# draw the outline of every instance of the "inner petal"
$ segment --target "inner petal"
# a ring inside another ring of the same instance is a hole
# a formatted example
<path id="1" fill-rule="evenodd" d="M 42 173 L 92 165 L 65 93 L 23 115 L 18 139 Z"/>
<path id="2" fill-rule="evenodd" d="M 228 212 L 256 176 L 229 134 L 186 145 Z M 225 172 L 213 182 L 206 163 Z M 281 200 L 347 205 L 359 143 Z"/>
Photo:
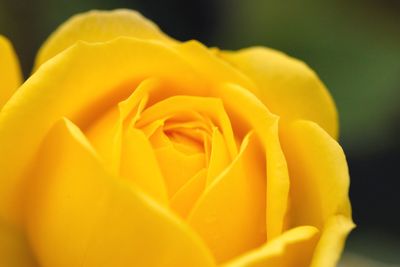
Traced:
<path id="1" fill-rule="evenodd" d="M 172 120 L 167 120 L 163 128 L 164 132 L 178 149 L 189 150 L 186 152 L 199 153 L 203 153 L 209 149 L 207 146 L 210 142 L 210 126 L 205 122 L 201 120 L 194 120 L 185 122 L 181 122 Z"/>
<path id="2" fill-rule="evenodd" d="M 211 120 L 212 124 L 218 127 L 223 135 L 227 145 L 230 156 L 233 159 L 237 154 L 237 149 L 235 139 L 230 122 L 229 118 L 225 111 L 222 101 L 217 98 L 189 96 L 173 96 L 155 104 L 143 111 L 140 118 L 137 122 L 135 126 L 139 128 L 146 126 L 148 124 L 161 118 L 165 118 L 167 119 L 183 117 L 191 114 L 187 111 L 195 111 L 202 116 L 207 117 Z"/>
<path id="3" fill-rule="evenodd" d="M 237 157 L 228 168 L 207 187 L 194 206 L 188 217 L 188 223 L 201 235 L 212 251 L 218 262 L 222 262 L 230 259 L 244 252 L 257 247 L 266 241 L 266 230 L 265 225 L 266 215 L 265 198 L 266 192 L 265 155 L 260 146 L 260 142 L 255 134 L 251 132 L 245 138 L 242 144 L 241 150 Z"/>
<path id="4" fill-rule="evenodd" d="M 231 120 L 237 136 L 241 137 L 245 135 L 247 129 L 253 129 L 255 134 L 259 137 L 261 147 L 265 150 L 267 160 L 266 165 L 268 179 L 266 186 L 266 216 L 267 220 L 266 223 L 268 240 L 274 238 L 280 235 L 284 229 L 284 222 L 288 207 L 289 185 L 289 175 L 286 160 L 281 147 L 279 137 L 279 127 L 278 129 L 279 118 L 268 111 L 264 104 L 254 95 L 247 90 L 236 84 L 229 84 L 227 83 L 216 89 L 219 93 Z"/>
<path id="5" fill-rule="evenodd" d="M 168 192 L 168 195 L 171 196 L 183 185 L 193 176 L 200 170 L 205 167 L 205 160 L 204 153 L 200 153 L 189 155 L 183 153 L 177 150 L 174 146 L 170 145 L 156 149 L 155 152 L 158 162 L 164 177 Z"/>
<path id="6" fill-rule="evenodd" d="M 231 162 L 228 149 L 225 141 L 222 135 L 216 126 L 213 130 L 212 139 L 210 158 L 208 167 L 206 183 L 209 186 L 214 180 L 229 164 Z"/>
<path id="7" fill-rule="evenodd" d="M 129 126 L 139 118 L 141 112 L 146 106 L 148 96 L 147 89 L 155 84 L 150 80 L 145 80 L 136 89 L 132 95 L 120 103 L 109 111 L 90 127 L 86 131 L 87 136 L 102 157 L 106 165 L 117 175 L 132 182 L 160 203 L 164 205 L 168 205 L 168 198 L 164 179 L 158 164 L 158 162 L 152 147 L 144 133 Z"/>
<path id="8" fill-rule="evenodd" d="M 187 154 L 204 153 L 203 139 L 206 138 L 202 132 L 194 130 L 182 129 L 176 129 L 171 131 L 164 131 L 165 135 L 169 137 L 175 148 L 180 151 Z"/>
<path id="9" fill-rule="evenodd" d="M 205 187 L 205 184 L 207 172 L 206 169 L 202 169 L 185 184 L 171 197 L 170 204 L 171 208 L 181 216 L 184 218 L 186 218 L 196 201 L 203 191 Z"/>
<path id="10" fill-rule="evenodd" d="M 108 155 L 110 151 L 118 167 L 119 174 L 127 178 L 159 202 L 169 204 L 172 209 L 185 218 L 192 213 L 193 206 L 207 187 L 211 187 L 229 167 L 232 160 L 238 156 L 237 146 L 242 138 L 233 134 L 230 118 L 225 110 L 224 104 L 220 98 L 192 96 L 172 96 L 155 103 L 151 100 L 156 90 L 162 90 L 159 83 L 152 78 L 141 83 L 135 90 L 129 98 L 122 102 L 105 116 L 93 127 L 88 130 L 91 139 L 100 144 L 105 144 L 104 155 Z M 266 189 L 261 185 L 261 190 Z"/>
<path id="11" fill-rule="evenodd" d="M 120 172 L 122 177 L 128 179 L 134 183 L 148 194 L 161 203 L 167 206 L 168 204 L 167 190 L 156 156 L 150 143 L 144 134 L 139 130 L 130 127 L 124 130 L 123 142 L 121 152 L 121 159 Z"/>
<path id="12" fill-rule="evenodd" d="M 173 96 L 152 105 L 142 112 L 139 119 L 135 122 L 135 127 L 143 130 L 146 134 L 153 146 L 168 189 L 168 194 L 171 198 L 183 186 L 190 188 L 190 181 L 201 169 L 206 168 L 206 184 L 210 184 L 229 164 L 232 159 L 237 155 L 236 139 L 233 134 L 229 118 L 220 99 L 216 98 L 191 96 Z"/>

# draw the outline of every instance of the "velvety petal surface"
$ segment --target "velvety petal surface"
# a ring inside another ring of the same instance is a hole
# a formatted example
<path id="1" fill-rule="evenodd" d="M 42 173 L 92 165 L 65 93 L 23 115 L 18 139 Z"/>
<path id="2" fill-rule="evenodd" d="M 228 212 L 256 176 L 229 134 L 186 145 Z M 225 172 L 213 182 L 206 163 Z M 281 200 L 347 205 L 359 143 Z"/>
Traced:
<path id="1" fill-rule="evenodd" d="M 11 43 L 5 37 L 0 35 L 0 111 L 2 107 L 13 94 L 20 85 L 22 81 L 22 76 L 17 56 L 16 55 Z"/>
<path id="2" fill-rule="evenodd" d="M 350 232 L 355 226 L 351 219 L 346 216 L 340 215 L 335 215 L 328 218 L 322 231 L 322 235 L 315 249 L 313 258 L 310 267 L 335 267 L 340 258 L 340 256 L 343 250 L 345 243 L 347 237 Z"/>
<path id="3" fill-rule="evenodd" d="M 307 226 L 300 226 L 287 231 L 280 236 L 272 240 L 259 248 L 246 253 L 222 266 L 225 267 L 262 267 L 266 266 L 279 267 L 309 267 L 318 238 L 319 231 L 315 227 Z"/>
<path id="4" fill-rule="evenodd" d="M 27 241 L 24 231 L 20 228 L 3 221 L 0 218 L 0 266 L 11 267 L 38 267 L 36 263 L 35 258 Z"/>
<path id="5" fill-rule="evenodd" d="M 293 122 L 286 128 L 281 128 L 281 138 L 285 154 L 288 164 L 291 186 L 290 190 L 291 202 L 290 223 L 292 226 L 305 225 L 313 225 L 321 229 L 329 217 L 336 214 L 341 214 L 349 218 L 351 217 L 351 211 L 348 204 L 349 176 L 348 169 L 344 153 L 340 145 L 319 126 L 315 122 L 301 120 Z"/>
<path id="6" fill-rule="evenodd" d="M 225 107 L 229 114 L 235 129 L 235 134 L 241 135 L 246 129 L 252 129 L 260 141 L 260 144 L 265 151 L 266 155 L 266 220 L 267 238 L 270 239 L 277 237 L 283 232 L 284 228 L 285 217 L 287 213 L 289 188 L 290 184 L 286 160 L 281 147 L 278 130 L 279 118 L 268 111 L 264 104 L 253 94 L 244 88 L 236 84 L 227 83 L 222 85 L 218 89 L 223 100 Z"/>
<path id="7" fill-rule="evenodd" d="M 85 41 L 95 43 L 108 41 L 120 37 L 131 37 L 141 39 L 148 39 L 159 40 L 165 42 L 174 42 L 173 39 L 162 33 L 156 24 L 142 16 L 139 12 L 126 9 L 116 9 L 118 10 L 108 11 L 93 10 L 88 12 L 75 15 L 60 26 L 48 39 L 39 50 L 35 64 L 35 69 L 48 60 L 77 42 L 78 41 Z"/>
<path id="8" fill-rule="evenodd" d="M 337 138 L 338 134 L 338 122 L 336 109 L 333 101 L 328 91 L 315 73 L 304 63 L 275 50 L 263 47 L 254 47 L 232 52 L 219 52 L 219 55 L 224 59 L 253 80 L 259 88 L 255 93 L 266 105 L 272 112 L 279 115 L 285 120 L 289 120 L 304 119 L 314 121 L 329 133 L 332 137 Z"/>
<path id="9" fill-rule="evenodd" d="M 266 241 L 266 233 L 265 220 L 266 220 L 265 197 L 265 158 L 254 134 L 249 134 L 244 140 L 240 152 L 237 157 L 227 169 L 210 185 L 199 199 L 190 213 L 188 217 L 188 222 L 204 239 L 212 251 L 218 262 L 225 261 L 250 249 L 257 247 Z"/>

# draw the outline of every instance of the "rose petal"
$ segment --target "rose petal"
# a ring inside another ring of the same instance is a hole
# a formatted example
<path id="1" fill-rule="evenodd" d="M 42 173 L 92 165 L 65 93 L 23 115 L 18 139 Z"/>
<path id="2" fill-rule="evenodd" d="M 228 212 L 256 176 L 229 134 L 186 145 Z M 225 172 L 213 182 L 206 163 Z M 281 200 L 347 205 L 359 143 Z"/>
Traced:
<path id="1" fill-rule="evenodd" d="M 143 190 L 155 199 L 167 206 L 168 200 L 166 186 L 154 152 L 152 147 L 144 133 L 139 130 L 133 128 L 131 124 L 140 114 L 146 103 L 147 98 L 146 90 L 154 84 L 152 80 L 148 79 L 140 83 L 139 85 L 131 96 L 118 104 L 118 107 L 114 107 L 91 125 L 85 132 L 85 134 L 102 158 L 104 162 L 113 172 L 116 176 L 120 176 L 132 182 Z"/>
<path id="2" fill-rule="evenodd" d="M 168 206 L 168 201 L 167 186 L 166 184 L 157 160 L 157 156 L 145 135 L 139 130 L 133 128 L 129 128 L 124 131 L 124 135 L 122 143 L 121 168 L 121 176 L 130 180 L 131 181 L 145 192 L 166 206 Z"/>
<path id="3" fill-rule="evenodd" d="M 155 104 L 147 109 L 143 112 L 140 119 L 137 124 L 137 127 L 141 127 L 146 125 L 161 118 L 172 118 L 177 114 L 184 114 L 188 111 L 196 111 L 210 119 L 220 130 L 223 135 L 230 154 L 231 158 L 235 157 L 237 153 L 236 143 L 229 117 L 226 113 L 224 107 L 222 100 L 214 97 L 204 97 L 181 95 L 176 95 L 168 98 Z"/>
<path id="4" fill-rule="evenodd" d="M 345 156 L 341 147 L 336 141 L 319 126 L 315 122 L 300 120 L 292 123 L 281 130 L 281 138 L 283 147 L 288 164 L 291 186 L 290 194 L 291 200 L 290 225 L 294 226 L 303 225 L 312 225 L 321 229 L 328 218 L 333 215 L 338 214 L 342 214 L 349 218 L 351 217 L 351 212 L 348 205 L 349 175 Z"/>
<path id="5" fill-rule="evenodd" d="M 263 103 L 253 94 L 247 90 L 236 84 L 224 84 L 217 88 L 232 122 L 236 134 L 239 134 L 245 130 L 253 129 L 266 153 L 266 168 L 267 172 L 266 197 L 266 220 L 267 236 L 269 240 L 280 235 L 284 229 L 284 219 L 286 215 L 288 206 L 289 179 L 286 161 L 280 145 L 278 129 L 278 117 L 269 112 Z"/>
<path id="6" fill-rule="evenodd" d="M 64 119 L 56 124 L 45 139 L 37 161 L 35 177 L 31 184 L 29 198 L 29 214 L 27 218 L 28 232 L 39 262 L 43 266 L 91 266 L 95 267 L 102 266 L 213 266 L 213 261 L 207 249 L 197 236 L 183 223 L 134 187 L 121 183 L 104 170 L 91 146 L 76 126 Z"/>
<path id="7" fill-rule="evenodd" d="M 189 179 L 205 167 L 205 158 L 203 153 L 198 153 L 190 155 L 185 154 L 179 151 L 171 145 L 169 146 L 159 148 L 154 151 L 158 161 L 159 165 L 164 177 L 166 186 L 168 190 L 168 195 L 171 196 L 175 194 Z"/>
<path id="8" fill-rule="evenodd" d="M 318 229 L 311 226 L 300 226 L 284 232 L 281 236 L 276 238 L 259 248 L 251 251 L 228 263 L 223 267 L 262 267 L 266 266 L 281 267 L 309 267 L 318 237 Z"/>
<path id="9" fill-rule="evenodd" d="M 0 35 L 0 110 L 7 101 L 13 94 L 20 85 L 22 81 L 22 76 L 18 60 L 13 48 L 11 44 L 5 37 Z"/>
<path id="10" fill-rule="evenodd" d="M 102 158 L 104 163 L 108 169 L 113 171 L 115 175 L 119 174 L 121 146 L 121 137 L 118 130 L 123 131 L 119 128 L 119 124 L 121 116 L 119 111 L 117 107 L 114 107 L 101 116 L 101 117 L 94 122 L 85 130 L 85 134 L 95 148 L 97 152 Z"/>
<path id="11" fill-rule="evenodd" d="M 241 50 L 237 52 L 220 52 L 219 55 L 253 80 L 259 86 L 260 90 L 256 94 L 267 106 L 273 113 L 277 114 L 286 120 L 305 119 L 313 121 L 317 123 L 329 133 L 333 138 L 337 138 L 338 134 L 338 120 L 335 105 L 328 91 L 318 77 L 309 67 L 299 60 L 289 57 L 282 53 L 268 48 L 260 47 L 254 47 Z"/>
<path id="12" fill-rule="evenodd" d="M 206 184 L 209 185 L 216 179 L 223 170 L 225 170 L 231 161 L 231 157 L 225 141 L 223 136 L 217 128 L 214 128 L 212 138 L 211 153 L 208 167 L 207 174 Z"/>
<path id="13" fill-rule="evenodd" d="M 184 218 L 186 218 L 198 198 L 205 189 L 206 177 L 207 173 L 206 169 L 202 169 L 195 175 L 185 184 L 171 197 L 170 204 L 172 209 L 179 214 Z"/>
<path id="14" fill-rule="evenodd" d="M 349 233 L 355 226 L 351 219 L 346 216 L 340 215 L 336 215 L 331 217 L 327 220 L 323 229 L 321 237 L 315 249 L 313 259 L 310 267 L 333 267 L 337 266 L 341 253 L 344 247 L 345 241 Z"/>
<path id="15" fill-rule="evenodd" d="M 242 145 L 241 150 L 231 166 L 226 170 L 207 188 L 194 207 L 188 217 L 188 223 L 201 235 L 212 251 L 218 262 L 222 262 L 260 245 L 266 240 L 265 216 L 265 193 L 266 189 L 265 172 L 265 159 L 256 137 L 254 134 L 250 134 L 245 137 Z"/>
<path id="16" fill-rule="evenodd" d="M 0 219 L 0 266 L 9 267 L 37 267 L 35 260 L 28 242 L 27 241 L 23 229 L 8 224 Z"/>
<path id="17" fill-rule="evenodd" d="M 246 75 L 245 75 L 240 71 L 224 60 L 214 54 L 213 50 L 208 48 L 196 40 L 192 40 L 187 42 L 173 45 L 176 50 L 188 60 L 188 63 L 192 65 L 196 70 L 200 74 L 207 77 L 213 81 L 220 81 L 234 83 L 239 85 L 243 87 L 256 94 L 261 89 Z M 206 93 L 208 88 L 203 88 Z"/>
<path id="18" fill-rule="evenodd" d="M 78 41 L 84 41 L 93 43 L 100 42 L 105 42 L 123 36 L 141 39 L 150 39 L 159 40 L 165 42 L 174 42 L 174 40 L 161 32 L 161 30 L 151 21 L 142 16 L 139 12 L 126 9 L 119 9 L 112 11 L 104 11 L 94 10 L 76 15 L 64 22 L 48 39 L 41 48 L 38 53 L 35 65 L 35 69 L 48 60 L 77 42 Z"/>

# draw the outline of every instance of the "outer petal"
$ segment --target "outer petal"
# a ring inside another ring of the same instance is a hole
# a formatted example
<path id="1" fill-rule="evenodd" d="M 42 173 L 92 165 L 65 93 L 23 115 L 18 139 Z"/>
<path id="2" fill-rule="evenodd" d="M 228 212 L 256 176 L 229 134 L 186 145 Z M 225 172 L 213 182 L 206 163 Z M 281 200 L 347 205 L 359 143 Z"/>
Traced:
<path id="1" fill-rule="evenodd" d="M 213 260 L 204 244 L 200 240 L 185 224 L 135 188 L 119 182 L 109 175 L 100 163 L 94 151 L 79 129 L 67 120 L 62 120 L 55 125 L 46 138 L 39 155 L 30 189 L 27 222 L 29 235 L 40 264 L 44 267 L 57 266 L 61 267 L 80 266 L 95 267 L 108 266 L 213 266 Z"/>
<path id="2" fill-rule="evenodd" d="M 258 96 L 267 106 L 272 112 L 279 115 L 286 120 L 301 119 L 305 119 L 313 121 L 317 123 L 329 133 L 332 137 L 336 138 L 338 134 L 338 126 L 336 109 L 333 101 L 326 88 L 315 73 L 301 61 L 291 58 L 280 52 L 271 49 L 260 47 L 256 47 L 241 50 L 237 52 L 220 52 L 220 56 L 240 70 L 254 81 L 260 88 Z"/>
<path id="3" fill-rule="evenodd" d="M 18 226 L 11 223 L 0 215 L 0 266 L 18 267 L 23 266 L 36 266 L 33 258 L 24 236 Z M 12 46 L 6 38 L 0 35 L 0 111 L 9 98 L 10 98 L 21 83 L 22 79 L 19 63 Z"/>
<path id="4" fill-rule="evenodd" d="M 9 267 L 35 267 L 38 265 L 36 263 L 25 236 L 22 230 L 5 222 L 0 219 L 0 266 Z"/>
<path id="5" fill-rule="evenodd" d="M 266 266 L 277 267 L 309 267 L 318 237 L 318 229 L 311 226 L 300 226 L 283 233 L 282 235 L 274 239 L 258 249 L 249 252 L 227 263 L 224 267 L 262 267 Z"/>
<path id="6" fill-rule="evenodd" d="M 167 42 L 174 42 L 173 39 L 162 33 L 158 27 L 152 22 L 143 17 L 140 13 L 132 10 L 122 9 L 118 9 L 113 11 L 102 11 L 94 10 L 89 12 L 76 15 L 71 18 L 61 25 L 48 39 L 41 48 L 36 59 L 35 70 L 46 61 L 72 45 L 78 41 L 97 42 L 105 42 L 123 36 L 132 37 L 142 39 L 152 39 Z"/>
<path id="7" fill-rule="evenodd" d="M 322 235 L 317 246 L 315 250 L 313 259 L 310 267 L 335 267 L 339 259 L 344 246 L 345 241 L 348 234 L 354 227 L 353 222 L 348 217 L 340 215 L 336 215 L 328 219 L 324 227 Z"/>
<path id="8" fill-rule="evenodd" d="M 6 38 L 0 35 L 0 110 L 2 107 L 13 94 L 20 84 L 21 84 L 22 78 L 18 60 L 11 44 Z"/>
<path id="9" fill-rule="evenodd" d="M 291 197 L 291 209 L 289 222 L 292 226 L 305 225 L 311 225 L 322 228 L 328 218 L 336 214 L 342 214 L 350 219 L 351 213 L 348 196 L 349 182 L 349 178 L 347 165 L 344 153 L 340 145 L 327 134 L 323 129 L 313 122 L 300 120 L 292 123 L 286 128 L 281 129 L 281 137 L 283 149 L 287 160 L 291 185 L 290 195 Z"/>
<path id="10" fill-rule="evenodd" d="M 197 41 L 192 40 L 187 42 L 178 44 L 174 46 L 189 62 L 199 73 L 204 74 L 209 77 L 213 80 L 222 80 L 237 84 L 244 87 L 250 91 L 256 94 L 259 89 L 249 77 L 245 75 L 239 70 L 224 60 L 219 57 L 215 56 L 214 50 L 209 49 L 202 44 Z"/>

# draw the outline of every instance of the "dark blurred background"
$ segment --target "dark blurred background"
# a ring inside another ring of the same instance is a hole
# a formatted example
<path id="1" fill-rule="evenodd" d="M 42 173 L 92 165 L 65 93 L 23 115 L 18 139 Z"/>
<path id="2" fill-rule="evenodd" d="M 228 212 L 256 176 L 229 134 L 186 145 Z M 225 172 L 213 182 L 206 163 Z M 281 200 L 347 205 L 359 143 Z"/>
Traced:
<path id="1" fill-rule="evenodd" d="M 79 0 L 44 0 L 28 1 L 0 0 L 0 33 L 10 38 L 17 49 L 25 75 L 30 73 L 35 54 L 40 45 L 55 28 L 73 14 L 92 9 L 112 9 L 122 7 L 136 9 L 159 25 L 165 32 L 179 40 L 197 39 L 209 46 L 215 46 L 225 49 L 236 49 L 256 45 L 263 45 L 278 49 L 307 62 L 319 75 L 331 91 L 340 113 L 341 135 L 340 141 L 346 151 L 351 173 L 351 196 L 355 221 L 358 227 L 350 236 L 341 266 L 400 266 L 400 217 L 399 213 L 400 177 L 400 25 L 400 0 L 313 0 L 293 1 L 269 0 L 200 0 L 196 1 L 182 0 L 157 1 L 143 0 Z"/>

